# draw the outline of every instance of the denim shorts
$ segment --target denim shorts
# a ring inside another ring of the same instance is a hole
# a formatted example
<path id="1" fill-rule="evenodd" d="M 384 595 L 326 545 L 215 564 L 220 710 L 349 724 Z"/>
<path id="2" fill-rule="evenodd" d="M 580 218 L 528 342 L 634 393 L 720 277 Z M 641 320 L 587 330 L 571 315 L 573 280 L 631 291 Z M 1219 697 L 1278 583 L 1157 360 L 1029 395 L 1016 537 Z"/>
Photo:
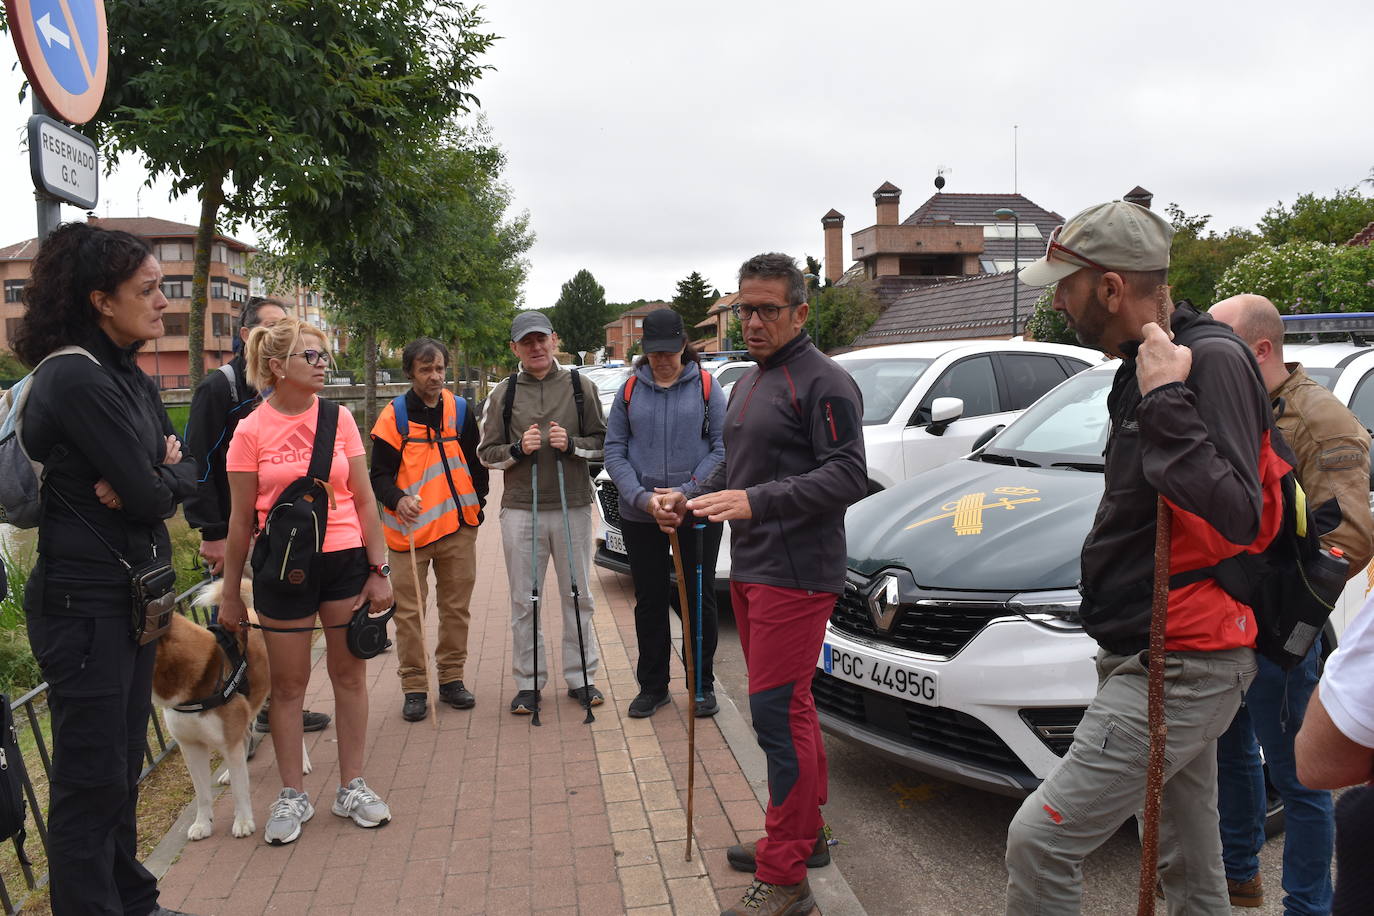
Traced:
<path id="1" fill-rule="evenodd" d="M 254 607 L 259 616 L 277 620 L 288 620 L 313 616 L 322 602 L 353 597 L 361 592 L 369 573 L 366 550 L 363 546 L 339 551 L 326 552 L 320 555 L 319 589 L 317 594 L 284 596 L 253 584 Z"/>

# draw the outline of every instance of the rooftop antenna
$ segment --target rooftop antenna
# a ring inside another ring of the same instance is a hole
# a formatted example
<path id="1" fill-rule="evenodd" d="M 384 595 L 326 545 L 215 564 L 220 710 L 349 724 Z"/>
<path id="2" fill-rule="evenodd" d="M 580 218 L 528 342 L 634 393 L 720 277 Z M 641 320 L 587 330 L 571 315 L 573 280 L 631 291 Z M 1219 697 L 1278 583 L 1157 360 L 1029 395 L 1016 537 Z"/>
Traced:
<path id="1" fill-rule="evenodd" d="M 946 183 L 945 175 L 952 173 L 952 168 L 942 165 L 937 167 L 937 174 L 934 180 L 934 185 L 938 193 L 943 189 Z"/>
<path id="2" fill-rule="evenodd" d="M 1017 194 L 1019 190 L 1018 185 L 1019 178 L 1018 173 L 1018 137 L 1019 125 L 1013 124 L 1013 192 Z"/>
<path id="3" fill-rule="evenodd" d="M 141 218 L 141 200 L 142 186 L 140 186 L 136 192 L 136 216 Z"/>

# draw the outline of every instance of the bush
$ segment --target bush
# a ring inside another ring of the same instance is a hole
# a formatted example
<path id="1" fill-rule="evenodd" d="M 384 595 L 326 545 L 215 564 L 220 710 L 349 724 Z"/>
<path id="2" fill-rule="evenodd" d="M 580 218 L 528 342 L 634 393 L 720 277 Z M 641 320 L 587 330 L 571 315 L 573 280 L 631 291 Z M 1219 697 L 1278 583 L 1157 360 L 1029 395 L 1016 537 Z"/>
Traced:
<path id="1" fill-rule="evenodd" d="M 1033 308 L 1031 316 L 1026 322 L 1023 328 L 1024 338 L 1042 342 L 1081 345 L 1076 336 L 1069 328 L 1062 315 L 1053 309 L 1052 304 L 1056 284 L 1052 284 L 1044 289 Z"/>
<path id="2" fill-rule="evenodd" d="M 12 537 L 0 551 L 0 559 L 5 565 L 9 589 L 8 594 L 0 604 L 0 690 L 13 698 L 27 691 L 42 681 L 41 673 L 28 643 L 23 604 L 26 583 L 34 562 L 34 549 L 31 541 L 27 547 L 18 545 Z"/>
<path id="3" fill-rule="evenodd" d="M 1299 286 L 1306 274 L 1328 268 L 1337 246 L 1317 242 L 1298 241 L 1274 245 L 1262 245 L 1233 263 L 1217 282 L 1215 293 L 1217 300 L 1244 293 L 1257 294 L 1270 299 L 1281 313 L 1317 313 L 1325 310 L 1321 303 L 1300 301 Z"/>

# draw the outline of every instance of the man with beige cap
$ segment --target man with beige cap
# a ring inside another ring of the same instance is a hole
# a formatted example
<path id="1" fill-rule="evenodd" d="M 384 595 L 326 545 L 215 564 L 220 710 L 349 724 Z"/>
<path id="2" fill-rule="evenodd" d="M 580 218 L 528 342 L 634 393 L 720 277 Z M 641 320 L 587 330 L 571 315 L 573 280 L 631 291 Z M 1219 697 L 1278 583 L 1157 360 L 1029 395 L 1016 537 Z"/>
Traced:
<path id="1" fill-rule="evenodd" d="M 1097 641 L 1098 688 L 1063 761 L 1023 804 L 1009 827 L 1006 859 L 1009 873 L 1008 913 L 1077 913 L 1081 910 L 1082 861 L 1143 806 L 1148 754 L 1147 677 L 1157 495 L 1171 510 L 1173 574 L 1209 567 L 1249 546 L 1267 544 L 1277 527 L 1277 514 L 1262 509 L 1277 504 L 1279 478 L 1288 467 L 1269 446 L 1272 421 L 1265 392 L 1246 346 L 1225 327 L 1185 303 L 1171 304 L 1166 283 L 1172 227 L 1160 216 L 1135 204 L 1115 201 L 1088 208 L 1052 234 L 1045 257 L 1025 268 L 1020 278 L 1035 286 L 1058 282 L 1053 302 L 1083 343 L 1122 358 L 1108 400 L 1111 431 L 1105 454 L 1104 495 L 1081 553 L 1080 613 L 1085 631 Z M 1171 913 L 1230 914 L 1216 808 L 1216 740 L 1229 724 L 1256 669 L 1254 615 L 1209 577 L 1171 587 L 1167 608 L 1165 716 L 1168 728 L 1159 869 Z"/>

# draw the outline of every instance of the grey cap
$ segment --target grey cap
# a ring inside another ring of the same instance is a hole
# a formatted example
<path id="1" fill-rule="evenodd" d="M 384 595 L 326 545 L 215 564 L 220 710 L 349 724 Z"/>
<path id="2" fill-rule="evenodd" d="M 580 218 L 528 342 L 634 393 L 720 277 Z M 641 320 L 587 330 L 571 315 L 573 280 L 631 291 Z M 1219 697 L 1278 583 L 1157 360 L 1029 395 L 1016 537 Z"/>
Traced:
<path id="1" fill-rule="evenodd" d="M 1174 230 L 1170 223 L 1159 214 L 1136 204 L 1116 200 L 1090 207 L 1077 214 L 1052 234 L 1045 256 L 1023 268 L 1020 274 L 1021 281 L 1032 286 L 1045 286 L 1056 282 L 1085 267 L 1107 270 L 1141 272 L 1167 269 Z"/>
<path id="2" fill-rule="evenodd" d="M 513 321 L 511 329 L 511 340 L 517 342 L 529 334 L 534 333 L 554 334 L 553 329 L 546 315 L 538 311 L 530 310 L 521 312 Z"/>

